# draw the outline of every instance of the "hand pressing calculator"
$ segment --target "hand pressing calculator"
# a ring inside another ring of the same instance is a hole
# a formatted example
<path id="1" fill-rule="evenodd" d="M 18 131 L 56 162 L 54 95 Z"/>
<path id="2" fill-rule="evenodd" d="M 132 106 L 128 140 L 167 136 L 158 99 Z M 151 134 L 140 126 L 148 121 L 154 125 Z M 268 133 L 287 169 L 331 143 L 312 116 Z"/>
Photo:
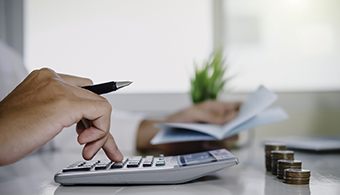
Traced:
<path id="1" fill-rule="evenodd" d="M 215 172 L 224 168 L 238 164 L 238 159 L 231 153 L 225 149 L 220 149 L 204 152 L 173 156 L 166 156 L 161 155 L 156 157 L 152 156 L 140 157 L 142 156 L 135 156 L 130 158 L 126 158 L 121 162 L 113 162 L 106 160 L 82 161 L 74 163 L 58 172 L 54 178 L 56 182 L 65 185 L 84 185 L 89 184 L 93 185 L 108 184 L 159 184 L 174 184 L 187 182 Z"/>

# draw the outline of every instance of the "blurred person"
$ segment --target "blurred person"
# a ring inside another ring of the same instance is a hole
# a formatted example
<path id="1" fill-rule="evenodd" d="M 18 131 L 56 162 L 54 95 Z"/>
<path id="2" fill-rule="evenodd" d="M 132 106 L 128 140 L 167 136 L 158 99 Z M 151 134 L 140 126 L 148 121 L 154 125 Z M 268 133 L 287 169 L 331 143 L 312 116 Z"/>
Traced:
<path id="1" fill-rule="evenodd" d="M 172 114 L 168 116 L 161 120 L 154 120 L 146 119 L 141 122 L 137 131 L 136 147 L 138 151 L 143 152 L 147 152 L 157 150 L 167 155 L 173 155 L 185 153 L 189 153 L 196 152 L 204 150 L 209 150 L 223 147 L 226 148 L 232 147 L 234 143 L 238 140 L 238 135 L 226 139 L 222 141 L 196 141 L 186 142 L 172 143 L 156 145 L 152 145 L 150 142 L 152 138 L 156 135 L 159 130 L 156 126 L 157 123 L 172 123 L 170 122 L 179 123 L 206 123 L 222 125 L 230 121 L 236 117 L 238 111 L 241 103 L 235 102 L 224 102 L 208 100 L 208 101 L 193 105 L 178 112 Z"/>

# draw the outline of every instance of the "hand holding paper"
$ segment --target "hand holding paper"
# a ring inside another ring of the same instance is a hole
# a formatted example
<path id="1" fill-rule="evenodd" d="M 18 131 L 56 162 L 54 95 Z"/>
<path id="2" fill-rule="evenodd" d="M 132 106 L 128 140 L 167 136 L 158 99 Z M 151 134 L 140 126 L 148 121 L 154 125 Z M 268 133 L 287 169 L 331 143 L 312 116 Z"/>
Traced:
<path id="1" fill-rule="evenodd" d="M 233 135 L 237 134 L 242 131 L 251 129 L 260 125 L 268 124 L 281 121 L 288 118 L 288 116 L 282 108 L 269 108 L 277 99 L 277 95 L 262 86 L 260 86 L 257 91 L 249 95 L 247 99 L 241 107 L 237 117 L 228 123 L 223 125 L 202 124 L 196 123 L 163 123 L 158 125 L 161 129 L 151 141 L 152 144 L 160 144 L 178 142 L 194 141 L 213 140 L 222 140 Z"/>

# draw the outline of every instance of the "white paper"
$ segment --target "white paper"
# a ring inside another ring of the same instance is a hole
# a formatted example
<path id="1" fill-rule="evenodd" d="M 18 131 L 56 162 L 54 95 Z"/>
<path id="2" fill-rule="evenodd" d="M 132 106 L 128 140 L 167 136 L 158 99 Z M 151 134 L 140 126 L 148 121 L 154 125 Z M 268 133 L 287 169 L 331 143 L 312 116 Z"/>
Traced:
<path id="1" fill-rule="evenodd" d="M 155 137 L 151 141 L 152 144 L 159 144 L 177 142 L 208 140 L 221 140 L 236 134 L 242 131 L 250 129 L 258 126 L 281 121 L 286 119 L 289 117 L 281 107 L 268 109 L 277 99 L 278 96 L 261 85 L 254 93 L 250 94 L 241 107 L 237 117 L 230 122 L 224 125 L 201 124 L 197 123 L 164 123 L 158 125 L 161 129 Z"/>

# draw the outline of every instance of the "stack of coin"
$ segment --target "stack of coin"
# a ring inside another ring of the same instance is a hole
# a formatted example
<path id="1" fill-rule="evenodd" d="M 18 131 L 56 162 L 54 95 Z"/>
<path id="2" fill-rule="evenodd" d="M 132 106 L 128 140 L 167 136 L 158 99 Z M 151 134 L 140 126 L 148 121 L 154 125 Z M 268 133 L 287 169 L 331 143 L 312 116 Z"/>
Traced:
<path id="1" fill-rule="evenodd" d="M 283 179 L 284 174 L 284 170 L 287 169 L 301 169 L 302 167 L 302 161 L 298 160 L 278 160 L 277 163 L 277 176 L 279 179 Z"/>
<path id="2" fill-rule="evenodd" d="M 299 185 L 309 184 L 310 178 L 310 174 L 311 176 L 310 170 L 300 169 L 285 169 L 284 171 L 284 175 L 283 180 L 284 178 L 284 183 L 290 184 L 294 184 Z"/>
<path id="3" fill-rule="evenodd" d="M 265 160 L 266 170 L 270 172 L 272 167 L 271 166 L 271 153 L 272 151 L 281 150 L 286 150 L 286 146 L 284 144 L 278 143 L 274 143 L 275 142 L 271 143 L 266 143 L 265 146 Z"/>
<path id="4" fill-rule="evenodd" d="M 294 160 L 294 152 L 289 150 L 279 150 L 277 151 L 271 151 L 271 170 L 273 175 L 277 175 L 277 161 L 282 159 L 285 160 Z"/>

